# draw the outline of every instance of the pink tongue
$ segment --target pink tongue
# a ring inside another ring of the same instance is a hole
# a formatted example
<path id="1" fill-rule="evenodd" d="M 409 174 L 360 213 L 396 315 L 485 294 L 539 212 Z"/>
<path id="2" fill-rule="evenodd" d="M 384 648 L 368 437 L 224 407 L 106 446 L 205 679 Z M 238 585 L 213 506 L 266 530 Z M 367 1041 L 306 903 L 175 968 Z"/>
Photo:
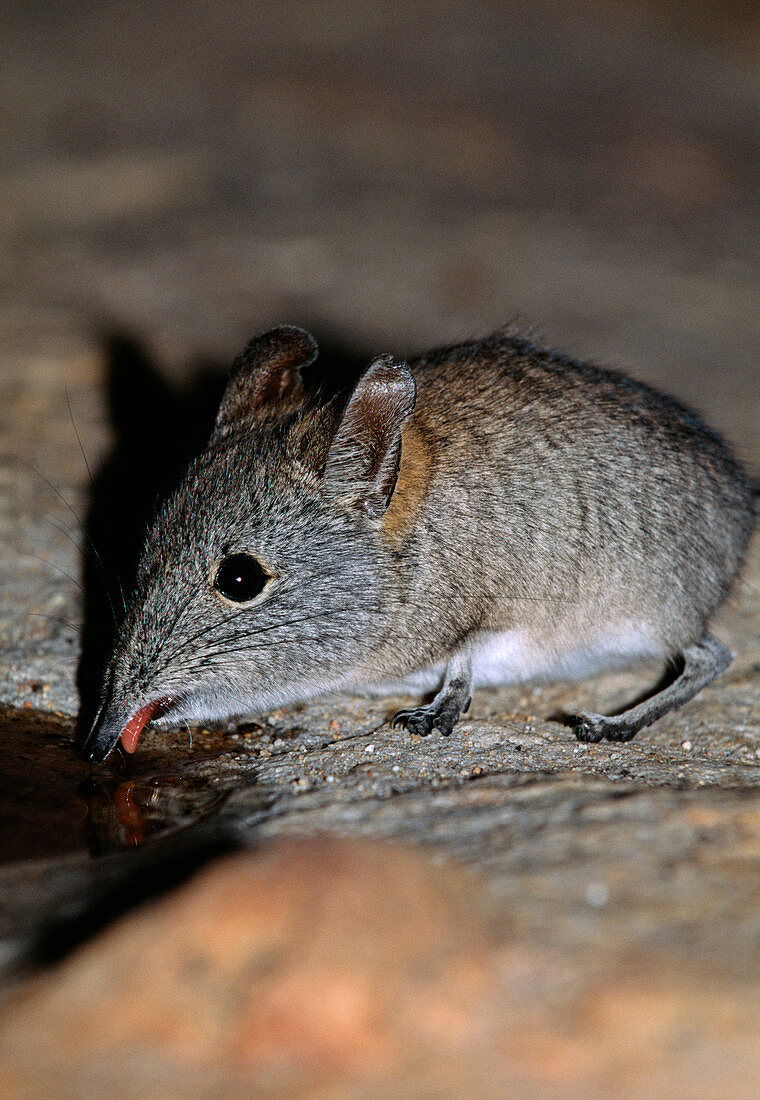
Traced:
<path id="1" fill-rule="evenodd" d="M 138 738 L 145 725 L 149 722 L 155 712 L 159 709 L 160 703 L 156 701 L 148 704 L 137 711 L 128 721 L 121 733 L 121 742 L 125 751 L 132 755 L 135 751 Z"/>

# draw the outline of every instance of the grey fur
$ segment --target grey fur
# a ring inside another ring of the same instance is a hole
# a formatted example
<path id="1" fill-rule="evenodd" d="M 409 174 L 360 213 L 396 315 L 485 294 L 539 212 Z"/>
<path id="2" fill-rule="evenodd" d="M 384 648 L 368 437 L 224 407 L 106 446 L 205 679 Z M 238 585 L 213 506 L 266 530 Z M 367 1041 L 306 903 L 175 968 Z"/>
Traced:
<path id="1" fill-rule="evenodd" d="M 365 373 L 342 414 L 336 402 L 325 405 L 303 393 L 293 362 L 313 356 L 314 341 L 299 329 L 281 328 L 261 335 L 239 359 L 215 433 L 148 534 L 131 607 L 110 665 L 100 713 L 85 747 L 92 760 L 107 756 L 129 717 L 150 701 L 163 700 L 163 720 L 220 719 L 253 713 L 328 691 L 443 687 L 430 708 L 398 713 L 398 721 L 425 733 L 435 726 L 448 733 L 469 699 L 472 684 L 518 680 L 527 675 L 582 675 L 645 655 L 671 660 L 705 646 L 706 627 L 738 572 L 754 522 L 753 489 L 723 441 L 680 403 L 620 374 L 557 355 L 508 332 L 431 352 L 404 365 L 382 356 Z M 251 606 L 231 607 L 211 586 L 216 565 L 230 551 L 249 551 L 276 577 Z M 637 730 L 664 712 L 654 699 L 649 711 L 636 711 Z M 662 701 L 671 709 L 690 697 L 680 689 Z M 712 674 L 727 664 L 724 650 Z M 281 381 L 271 363 L 284 363 Z"/>

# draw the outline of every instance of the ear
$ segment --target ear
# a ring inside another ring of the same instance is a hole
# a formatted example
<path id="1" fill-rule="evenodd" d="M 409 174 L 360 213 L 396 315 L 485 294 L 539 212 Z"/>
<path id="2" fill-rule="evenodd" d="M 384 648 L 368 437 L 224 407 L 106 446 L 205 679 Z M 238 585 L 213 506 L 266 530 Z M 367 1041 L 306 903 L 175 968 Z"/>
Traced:
<path id="1" fill-rule="evenodd" d="M 401 453 L 401 432 L 415 405 L 416 389 L 414 378 L 406 365 L 395 362 L 390 355 L 384 355 L 374 361 L 359 381 L 348 403 L 328 453 L 323 482 L 325 491 L 331 496 L 360 507 L 373 519 L 379 519 L 387 509 L 397 480 Z"/>
<path id="2" fill-rule="evenodd" d="M 216 427 L 232 424 L 264 406 L 292 403 L 301 399 L 303 392 L 300 371 L 316 359 L 318 349 L 315 339 L 306 331 L 294 326 L 280 326 L 254 337 L 233 363 L 230 380 L 223 395 L 216 421 Z"/>

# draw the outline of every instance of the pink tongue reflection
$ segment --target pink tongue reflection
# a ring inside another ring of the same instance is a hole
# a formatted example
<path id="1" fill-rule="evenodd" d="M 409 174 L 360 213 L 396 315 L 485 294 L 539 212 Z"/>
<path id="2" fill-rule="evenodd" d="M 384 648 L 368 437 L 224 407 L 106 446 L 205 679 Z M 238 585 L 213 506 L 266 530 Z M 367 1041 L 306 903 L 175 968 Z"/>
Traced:
<path id="1" fill-rule="evenodd" d="M 121 742 L 125 751 L 131 754 L 135 752 L 138 736 L 160 706 L 160 701 L 155 701 L 139 709 L 128 721 L 121 733 Z"/>

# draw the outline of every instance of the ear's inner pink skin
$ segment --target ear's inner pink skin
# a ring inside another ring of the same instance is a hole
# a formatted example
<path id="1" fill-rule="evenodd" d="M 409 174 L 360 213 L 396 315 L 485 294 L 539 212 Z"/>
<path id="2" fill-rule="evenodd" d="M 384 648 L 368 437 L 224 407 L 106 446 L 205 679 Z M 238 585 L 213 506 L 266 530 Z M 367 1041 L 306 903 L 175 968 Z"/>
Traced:
<path id="1" fill-rule="evenodd" d="M 126 724 L 121 733 L 121 742 L 125 751 L 131 754 L 135 752 L 138 738 L 143 729 L 161 705 L 160 699 L 146 705 L 135 712 Z"/>

